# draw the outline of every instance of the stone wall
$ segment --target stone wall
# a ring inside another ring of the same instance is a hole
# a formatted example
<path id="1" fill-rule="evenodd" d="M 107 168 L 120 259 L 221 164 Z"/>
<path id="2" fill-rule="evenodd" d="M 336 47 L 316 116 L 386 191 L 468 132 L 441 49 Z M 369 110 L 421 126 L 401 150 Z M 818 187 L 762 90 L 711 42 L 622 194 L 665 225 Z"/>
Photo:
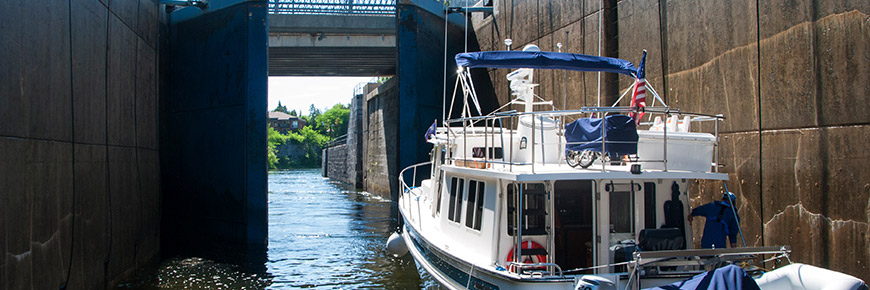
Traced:
<path id="1" fill-rule="evenodd" d="M 609 0 L 606 6 L 613 7 L 604 23 L 616 22 L 617 50 L 601 52 L 638 63 L 643 49 L 648 50 L 647 78 L 668 104 L 686 111 L 725 115 L 727 119 L 721 127 L 720 159 L 729 175 L 729 189 L 737 194 L 744 233 L 749 246 L 790 244 L 794 251 L 791 260 L 831 268 L 870 281 L 870 190 L 867 145 L 870 137 L 870 116 L 866 112 L 870 89 L 870 3 L 863 0 L 831 1 L 707 1 Z M 503 38 L 512 38 L 514 49 L 533 42 L 545 50 L 555 51 L 557 42 L 564 44 L 563 51 L 596 55 L 599 50 L 599 1 L 549 0 L 494 1 L 495 14 L 489 17 L 475 16 L 473 23 L 482 50 L 504 49 Z M 595 73 L 536 71 L 535 81 L 542 84 L 537 94 L 553 101 L 557 108 L 596 105 L 597 81 Z M 708 202 L 719 196 L 723 188 L 722 182 L 696 182 L 690 190 L 692 207 Z M 505 77 L 507 70 L 489 71 L 500 102 L 505 103 L 509 98 Z M 622 77 L 618 86 L 624 90 L 633 81 Z M 700 237 L 701 223 L 694 223 L 695 236 Z"/>
<path id="2" fill-rule="evenodd" d="M 103 289 L 126 277 L 139 266 L 158 257 L 160 236 L 160 186 L 158 156 L 158 33 L 160 13 L 157 0 L 123 1 L 82 0 L 78 1 L 0 1 L 0 133 L 0 237 L 0 289 Z"/>
<path id="3" fill-rule="evenodd" d="M 347 148 L 349 154 L 347 154 L 347 165 L 348 183 L 357 188 L 362 187 L 362 142 L 363 138 L 362 121 L 364 102 L 364 92 L 366 88 L 374 84 L 366 84 L 362 91 L 354 95 L 351 102 L 347 136 Z"/>
<path id="4" fill-rule="evenodd" d="M 378 194 L 385 197 L 390 196 L 392 190 L 397 190 L 398 186 L 397 178 L 399 169 L 396 161 L 398 144 L 397 136 L 398 120 L 398 92 L 396 88 L 397 78 L 393 78 L 365 96 L 366 102 L 363 121 L 363 127 L 365 131 L 363 135 L 363 161 L 362 168 L 363 172 L 362 181 L 364 185 L 363 189 L 369 192 Z"/>
<path id="5" fill-rule="evenodd" d="M 276 157 L 284 157 L 288 158 L 292 160 L 295 159 L 297 160 L 303 158 L 305 153 L 303 146 L 300 144 L 291 141 L 284 144 L 278 145 L 275 147 L 276 151 Z"/>
<path id="6" fill-rule="evenodd" d="M 330 179 L 340 181 L 346 183 L 351 183 L 349 172 L 348 148 L 348 144 L 340 144 L 327 148 L 327 175 Z"/>

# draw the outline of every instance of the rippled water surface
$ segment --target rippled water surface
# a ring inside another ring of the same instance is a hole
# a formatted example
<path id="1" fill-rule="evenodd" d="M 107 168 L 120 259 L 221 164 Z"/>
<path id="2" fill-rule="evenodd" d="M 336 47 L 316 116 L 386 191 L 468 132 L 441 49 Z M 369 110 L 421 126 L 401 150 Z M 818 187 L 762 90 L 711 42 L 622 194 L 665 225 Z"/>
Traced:
<path id="1" fill-rule="evenodd" d="M 254 270 L 236 265 L 220 263 L 198 257 L 177 257 L 163 261 L 153 273 L 134 282 L 121 284 L 119 288 L 164 289 L 269 289 L 292 288 L 357 289 L 361 288 L 396 289 L 438 288 L 435 282 L 425 273 L 421 275 L 411 257 L 394 258 L 386 252 L 384 244 L 396 225 L 390 218 L 390 201 L 375 195 L 357 191 L 322 177 L 319 169 L 269 172 L 269 243 L 264 274 L 261 266 L 254 265 Z"/>

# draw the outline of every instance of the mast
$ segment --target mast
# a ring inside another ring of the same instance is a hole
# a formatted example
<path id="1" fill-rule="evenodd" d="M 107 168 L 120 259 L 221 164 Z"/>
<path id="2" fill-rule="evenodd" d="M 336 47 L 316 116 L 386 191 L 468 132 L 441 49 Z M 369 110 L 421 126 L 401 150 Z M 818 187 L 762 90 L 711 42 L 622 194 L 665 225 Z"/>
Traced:
<path id="1" fill-rule="evenodd" d="M 510 81 L 510 88 L 516 96 L 516 102 L 524 104 L 524 112 L 534 112 L 534 87 L 538 85 L 533 83 L 533 76 L 534 70 L 529 68 L 520 68 L 508 74 L 506 78 Z M 533 44 L 524 46 L 523 51 L 540 51 L 539 47 Z"/>

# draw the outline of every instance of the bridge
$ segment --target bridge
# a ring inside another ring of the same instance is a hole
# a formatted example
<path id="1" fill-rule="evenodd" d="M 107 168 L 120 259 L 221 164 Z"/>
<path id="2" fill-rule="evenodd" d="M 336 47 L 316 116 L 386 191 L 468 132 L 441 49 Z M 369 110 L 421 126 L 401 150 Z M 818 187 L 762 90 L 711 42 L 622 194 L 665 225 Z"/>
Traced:
<path id="1" fill-rule="evenodd" d="M 396 74 L 396 0 L 270 0 L 268 4 L 269 20 L 269 76 L 375 76 Z"/>

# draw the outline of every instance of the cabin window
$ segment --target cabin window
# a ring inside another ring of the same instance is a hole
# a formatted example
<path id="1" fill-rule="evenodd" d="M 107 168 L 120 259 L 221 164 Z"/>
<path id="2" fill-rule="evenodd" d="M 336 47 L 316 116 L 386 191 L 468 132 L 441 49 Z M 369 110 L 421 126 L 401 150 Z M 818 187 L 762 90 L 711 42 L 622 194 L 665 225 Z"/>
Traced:
<path id="1" fill-rule="evenodd" d="M 444 173 L 439 169 L 441 164 L 443 164 L 443 148 L 439 146 L 435 146 L 432 151 L 433 156 L 432 157 L 433 165 L 431 166 L 432 170 L 432 179 L 436 181 L 435 198 L 436 203 L 435 210 L 435 214 L 440 214 L 441 200 L 442 180 Z"/>
<path id="2" fill-rule="evenodd" d="M 481 219 L 484 199 L 485 183 L 481 181 L 469 180 L 468 194 L 468 198 L 466 210 L 466 227 L 468 227 L 479 231 L 481 227 Z"/>
<path id="3" fill-rule="evenodd" d="M 438 195 L 436 199 L 436 214 L 440 214 L 441 202 L 441 186 L 439 182 L 438 191 Z"/>
<path id="4" fill-rule="evenodd" d="M 634 200 L 632 191 L 612 191 L 610 194 L 610 229 L 611 233 L 633 233 L 634 231 L 633 223 L 634 211 Z"/>
<path id="5" fill-rule="evenodd" d="M 651 229 L 657 228 L 656 221 L 656 198 L 655 183 L 651 182 L 644 182 L 644 228 Z"/>
<path id="6" fill-rule="evenodd" d="M 454 222 L 459 222 L 461 215 L 461 208 L 462 198 L 464 187 L 464 179 L 460 178 L 453 177 L 451 178 L 449 208 L 448 215 L 448 219 Z"/>
<path id="7" fill-rule="evenodd" d="M 631 196 L 631 192 L 622 192 L 618 191 L 616 192 L 612 192 L 610 196 L 610 210 L 611 232 L 620 233 L 629 233 L 633 232 L 632 225 L 633 202 Z"/>
<path id="8" fill-rule="evenodd" d="M 512 236 L 516 235 L 518 216 L 518 209 L 522 206 L 522 221 L 519 221 L 522 226 L 522 235 L 546 235 L 546 200 L 547 196 L 546 187 L 541 183 L 535 183 L 533 184 L 509 185 L 507 192 L 507 205 L 508 217 L 507 230 L 508 234 Z M 520 200 L 519 190 L 521 189 L 522 195 Z"/>

